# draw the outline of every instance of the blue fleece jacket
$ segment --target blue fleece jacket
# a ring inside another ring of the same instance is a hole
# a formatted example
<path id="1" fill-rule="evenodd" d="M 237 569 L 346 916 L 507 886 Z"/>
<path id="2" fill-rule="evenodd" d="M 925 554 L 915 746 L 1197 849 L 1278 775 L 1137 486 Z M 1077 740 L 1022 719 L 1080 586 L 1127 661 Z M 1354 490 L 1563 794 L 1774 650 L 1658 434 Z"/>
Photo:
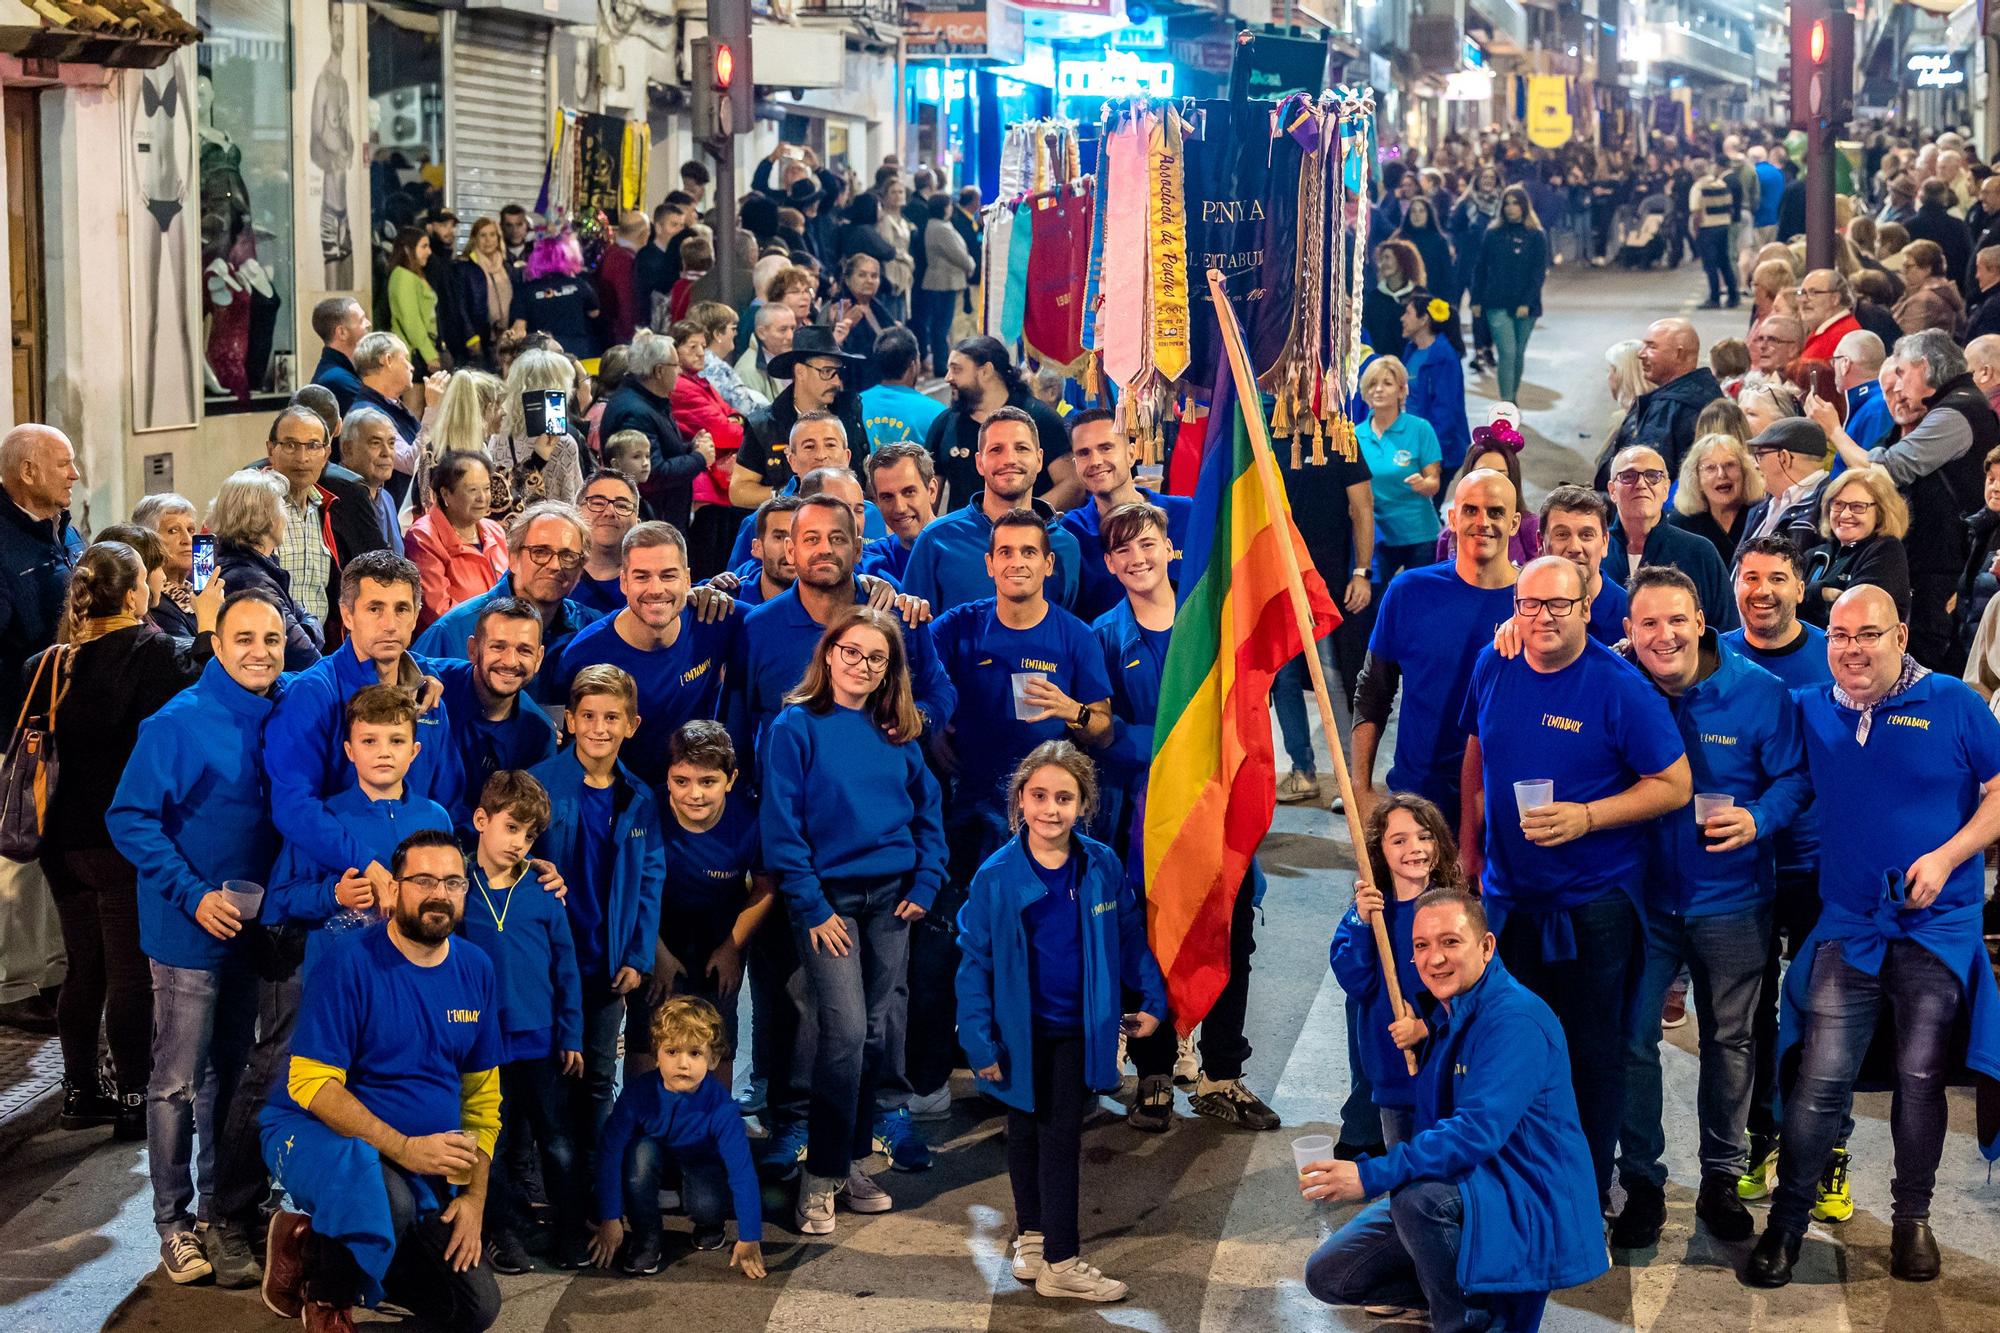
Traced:
<path id="1" fill-rule="evenodd" d="M 1101 526 L 1102 519 L 1095 500 L 1088 499 L 1080 506 L 1063 514 L 1059 527 L 1076 539 L 1079 549 L 1076 600 L 1071 609 L 1082 619 L 1091 622 L 1125 600 L 1124 588 L 1105 565 Z M 1168 521 L 1167 537 L 1174 555 L 1168 567 L 1169 580 L 1179 583 L 1181 555 L 1194 502 L 1188 497 L 1162 494 L 1138 487 L 1142 501 L 1164 510 Z"/>
<path id="2" fill-rule="evenodd" d="M 935 615 L 965 603 L 995 596 L 995 587 L 985 565 L 993 526 L 982 508 L 983 490 L 966 505 L 938 518 L 918 535 L 909 559 L 904 590 L 929 602 Z M 1058 522 L 1055 512 L 1044 501 L 1034 500 L 1032 506 L 1048 527 L 1055 571 L 1048 588 L 1049 599 L 1068 609 L 1077 605 L 1081 551 L 1075 534 Z"/>
<path id="3" fill-rule="evenodd" d="M 894 743 L 862 712 L 836 706 L 823 715 L 796 704 L 785 709 L 772 723 L 763 748 L 763 787 L 760 822 L 766 868 L 776 876 L 793 919 L 808 928 L 821 925 L 834 914 L 822 888 L 830 878 L 914 876 L 907 900 L 929 910 L 942 882 L 945 860 L 940 790 L 916 742 Z"/>
<path id="4" fill-rule="evenodd" d="M 595 1221 L 624 1215 L 624 1166 L 627 1149 L 636 1138 L 653 1139 L 682 1160 L 720 1160 L 726 1172 L 734 1204 L 739 1242 L 761 1243 L 761 1191 L 739 1109 L 727 1089 L 713 1073 L 689 1094 L 669 1092 L 657 1073 L 649 1073 L 626 1082 L 599 1137 L 594 1180 Z"/>
<path id="5" fill-rule="evenodd" d="M 411 791 L 406 780 L 404 795 L 400 799 L 374 800 L 355 785 L 327 800 L 325 810 L 340 823 L 346 836 L 355 843 L 361 859 L 336 863 L 317 860 L 309 845 L 287 839 L 274 866 L 261 917 L 271 924 L 294 922 L 317 927 L 341 910 L 335 895 L 339 879 L 346 869 L 364 869 L 372 859 L 387 868 L 398 845 L 414 832 L 425 830 L 453 832 L 451 814 L 439 803 Z"/>
<path id="6" fill-rule="evenodd" d="M 289 679 L 265 730 L 272 813 L 280 835 L 318 866 L 363 868 L 378 854 L 365 852 L 363 844 L 345 830 L 330 805 L 330 797 L 356 787 L 355 769 L 345 756 L 343 714 L 346 703 L 358 690 L 381 681 L 373 663 L 359 659 L 351 645 L 344 644 L 312 667 Z M 419 718 L 415 736 L 421 747 L 405 780 L 410 791 L 447 806 L 460 799 L 465 783 L 458 762 L 448 705 L 440 701 Z M 437 675 L 438 663 L 419 657 L 411 659 L 418 672 Z"/>
<path id="7" fill-rule="evenodd" d="M 1388 1027 L 1395 1017 L 1389 1001 L 1372 927 L 1351 905 L 1337 926 L 1329 951 L 1330 966 L 1356 1016 L 1360 1060 L 1378 1106 L 1412 1110 L 1416 1104 L 1417 1079 L 1410 1074 L 1403 1051 L 1389 1038 Z M 1412 931 L 1416 901 L 1399 901 L 1387 895 L 1384 916 L 1403 999 L 1428 1023 L 1435 1006 L 1413 963 Z"/>
<path id="8" fill-rule="evenodd" d="M 470 827 L 471 813 L 488 778 L 496 771 L 529 769 L 553 756 L 557 748 L 556 724 L 525 690 L 518 694 L 508 717 L 497 721 L 488 719 L 477 693 L 472 664 L 460 661 L 439 661 L 434 670 L 444 686 L 443 703 L 453 721 L 450 742 L 455 748 L 463 783 L 453 800 L 442 801 L 462 827 Z"/>
<path id="9" fill-rule="evenodd" d="M 1139 840 L 1128 827 L 1145 792 L 1150 769 L 1165 656 L 1164 643 L 1143 633 L 1128 601 L 1122 600 L 1095 620 L 1091 627 L 1103 655 L 1104 668 L 1112 688 L 1113 733 L 1111 743 L 1096 753 L 1101 785 L 1100 810 L 1092 828 L 1127 858 L 1131 873 L 1139 874 Z"/>
<path id="10" fill-rule="evenodd" d="M 535 854 L 551 861 L 567 883 L 570 894 L 591 894 L 608 933 L 601 952 L 612 975 L 624 966 L 646 975 L 653 971 L 664 871 L 664 845 L 655 798 L 621 762 L 614 771 L 614 818 L 610 884 L 584 883 L 585 856 L 581 815 L 585 770 L 573 751 L 565 751 L 530 770 L 549 795 L 552 821 L 536 843 Z M 606 983 L 609 977 L 584 977 L 585 985 Z"/>
<path id="11" fill-rule="evenodd" d="M 1030 980 L 1031 945 L 1023 915 L 1048 892 L 1032 861 L 1023 836 L 1014 837 L 987 859 L 974 876 L 959 915 L 960 961 L 956 978 L 958 1036 L 973 1069 L 999 1065 L 999 1081 L 978 1080 L 978 1088 L 1009 1106 L 1027 1112 L 1035 1109 L 1032 1069 L 1034 1006 Z M 1082 997 L 1085 1080 L 1092 1089 L 1109 1090 L 1118 1084 L 1117 1045 L 1125 989 L 1141 994 L 1141 1011 L 1166 1019 L 1165 982 L 1145 938 L 1144 914 L 1125 880 L 1118 856 L 1101 842 L 1075 834 L 1071 856 L 1082 858 L 1077 892 L 1083 906 Z"/>
<path id="12" fill-rule="evenodd" d="M 460 933 L 489 957 L 496 975 L 503 1062 L 544 1058 L 560 1052 L 582 1050 L 581 986 L 575 950 L 563 902 L 526 869 L 512 886 L 496 889 L 472 859 L 468 858 L 469 889 Z"/>
<path id="13" fill-rule="evenodd" d="M 1704 651 L 1716 654 L 1716 670 L 1667 703 L 1686 748 L 1695 793 L 1727 793 L 1754 817 L 1758 837 L 1749 845 L 1724 854 L 1708 851 L 1691 804 L 1654 820 L 1646 876 L 1646 909 L 1689 918 L 1743 912 L 1770 901 L 1775 890 L 1775 834 L 1790 825 L 1812 794 L 1797 712 L 1786 686 L 1775 676 L 1719 643 L 1712 629 L 1705 636 Z"/>
<path id="14" fill-rule="evenodd" d="M 138 737 L 105 818 L 112 840 L 136 869 L 140 942 L 145 955 L 167 966 L 212 970 L 242 957 L 241 939 L 221 941 L 196 924 L 194 914 L 202 898 L 230 878 L 266 885 L 278 848 L 263 768 L 263 727 L 273 710 L 273 699 L 242 688 L 211 658 L 199 679 L 140 725 Z"/>
<path id="15" fill-rule="evenodd" d="M 1417 1082 L 1416 1135 L 1379 1157 L 1362 1158 L 1357 1164 L 1365 1193 L 1379 1196 L 1420 1178 L 1458 1184 L 1464 1221 L 1456 1274 L 1463 1290 L 1476 1293 L 1544 1293 L 1589 1282 L 1608 1269 L 1595 1181 L 1576 1106 L 1564 1033 L 1548 1006 L 1509 974 L 1496 955 L 1477 984 L 1433 1015 Z"/>
<path id="16" fill-rule="evenodd" d="M 441 660 L 466 660 L 467 643 L 474 633 L 480 613 L 490 601 L 517 596 L 511 572 L 502 576 L 493 588 L 456 606 L 438 618 L 412 645 L 412 650 L 421 656 Z M 544 664 L 554 661 L 558 651 L 575 633 L 604 616 L 602 611 L 565 598 L 553 622 L 544 624 Z"/>

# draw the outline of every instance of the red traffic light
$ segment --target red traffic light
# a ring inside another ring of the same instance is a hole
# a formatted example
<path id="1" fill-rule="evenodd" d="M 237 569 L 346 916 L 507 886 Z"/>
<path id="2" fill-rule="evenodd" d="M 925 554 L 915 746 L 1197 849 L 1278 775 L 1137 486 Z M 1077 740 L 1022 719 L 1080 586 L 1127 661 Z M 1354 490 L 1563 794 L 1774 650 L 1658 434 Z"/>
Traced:
<path id="1" fill-rule="evenodd" d="M 1809 36 L 1809 54 L 1811 62 L 1816 65 L 1824 62 L 1827 50 L 1827 26 L 1825 20 L 1819 19 L 1812 23 Z"/>
<path id="2" fill-rule="evenodd" d="M 733 74 L 734 59 L 731 47 L 725 43 L 716 43 L 713 60 L 713 84 L 719 90 L 726 91 L 730 86 Z"/>

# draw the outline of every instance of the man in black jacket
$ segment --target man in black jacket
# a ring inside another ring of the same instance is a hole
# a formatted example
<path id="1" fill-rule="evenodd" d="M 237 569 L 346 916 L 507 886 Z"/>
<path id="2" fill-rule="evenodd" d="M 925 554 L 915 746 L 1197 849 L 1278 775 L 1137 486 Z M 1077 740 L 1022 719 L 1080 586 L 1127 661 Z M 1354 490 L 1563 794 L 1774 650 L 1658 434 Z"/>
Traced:
<path id="1" fill-rule="evenodd" d="M 651 472 L 643 488 L 646 500 L 656 514 L 685 534 L 691 524 L 693 480 L 714 462 L 714 446 L 705 430 L 689 441 L 682 434 L 672 417 L 671 396 L 681 369 L 672 338 L 641 328 L 632 336 L 625 378 L 609 400 L 599 427 L 599 439 L 609 440 L 620 431 L 637 430 L 651 441 Z"/>
<path id="2" fill-rule="evenodd" d="M 1975 339 L 1985 335 L 2000 334 L 2000 244 L 1991 244 L 1977 252 L 1973 266 L 1973 297 L 1961 339 L 1968 345 Z M 2000 180 L 1996 175 L 1988 180 Z"/>
<path id="3" fill-rule="evenodd" d="M 1911 240 L 1930 240 L 1939 245 L 1944 254 L 1943 274 L 1964 275 L 1972 256 L 1973 238 L 1964 221 L 1948 212 L 1954 201 L 1950 188 L 1943 180 L 1935 179 L 1924 182 L 1916 216 L 1904 224 Z"/>
<path id="4" fill-rule="evenodd" d="M 448 354 L 447 369 L 470 363 L 467 345 L 471 332 L 464 312 L 459 279 L 455 270 L 458 221 L 455 213 L 445 208 L 435 208 L 426 215 L 424 226 L 430 240 L 430 251 L 423 275 L 438 297 L 436 311 L 439 343 Z"/>
<path id="5" fill-rule="evenodd" d="M 1660 453 L 1671 476 L 1678 476 L 1681 463 L 1694 441 L 1694 426 L 1701 410 L 1724 394 L 1711 371 L 1698 364 L 1701 342 L 1691 322 L 1680 317 L 1655 321 L 1646 331 L 1640 356 L 1648 381 L 1656 387 L 1637 398 L 1599 461 L 1592 487 L 1603 493 L 1609 489 L 1610 462 L 1617 453 L 1633 445 L 1647 445 Z"/>
<path id="6" fill-rule="evenodd" d="M 325 345 L 311 381 L 333 391 L 343 416 L 351 407 L 363 388 L 352 358 L 359 344 L 371 331 L 372 326 L 361 304 L 349 295 L 325 298 L 314 306 L 311 319 L 313 330 Z"/>

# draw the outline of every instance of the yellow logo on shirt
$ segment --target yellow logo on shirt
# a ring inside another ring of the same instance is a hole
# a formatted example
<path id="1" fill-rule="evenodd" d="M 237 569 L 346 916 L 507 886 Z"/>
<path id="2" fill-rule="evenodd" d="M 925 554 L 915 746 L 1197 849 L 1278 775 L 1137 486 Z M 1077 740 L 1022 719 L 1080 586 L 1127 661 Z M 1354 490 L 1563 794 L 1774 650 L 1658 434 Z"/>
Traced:
<path id="1" fill-rule="evenodd" d="M 1132 669 L 1137 668 L 1141 665 L 1140 661 L 1136 659 L 1128 663 L 1127 662 L 1125 669 Z"/>
<path id="2" fill-rule="evenodd" d="M 1901 714 L 1893 714 L 1885 719 L 1889 724 L 1926 730 L 1930 728 L 1931 723 L 1930 719 Z"/>
<path id="3" fill-rule="evenodd" d="M 680 679 L 680 684 L 686 685 L 707 673 L 711 664 L 710 660 L 706 659 L 695 666 L 684 672 Z"/>
<path id="4" fill-rule="evenodd" d="M 1023 669 L 1036 670 L 1055 672 L 1061 670 L 1056 663 L 1039 659 L 1024 658 L 1020 660 Z"/>
<path id="5" fill-rule="evenodd" d="M 1700 739 L 1702 743 L 1724 746 L 1734 746 L 1739 743 L 1737 737 L 1712 733 L 1702 733 Z"/>
<path id="6" fill-rule="evenodd" d="M 980 666 L 990 665 L 993 663 L 993 659 L 989 658 L 984 658 L 977 664 Z"/>
<path id="7" fill-rule="evenodd" d="M 1101 915 L 1115 910 L 1117 905 L 1115 901 L 1108 901 L 1097 904 L 1093 906 L 1091 916 Z"/>
<path id="8" fill-rule="evenodd" d="M 1465 1064 L 1459 1063 L 1454 1066 L 1453 1073 L 1455 1078 L 1469 1075 L 1469 1067 Z"/>
<path id="9" fill-rule="evenodd" d="M 476 1024 L 479 1020 L 481 1011 L 476 1009 L 452 1008 L 446 1010 L 447 1021 L 451 1023 L 472 1023 Z"/>
<path id="10" fill-rule="evenodd" d="M 1543 713 L 1541 720 L 1543 725 L 1549 727 L 1571 733 L 1580 734 L 1583 728 L 1582 721 L 1548 713 Z"/>

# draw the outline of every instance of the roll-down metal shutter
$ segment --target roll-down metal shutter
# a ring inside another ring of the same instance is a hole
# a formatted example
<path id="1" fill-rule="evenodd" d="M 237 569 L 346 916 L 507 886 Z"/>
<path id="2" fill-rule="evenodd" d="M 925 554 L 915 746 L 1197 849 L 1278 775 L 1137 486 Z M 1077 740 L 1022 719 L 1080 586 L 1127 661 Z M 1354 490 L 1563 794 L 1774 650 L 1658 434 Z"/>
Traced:
<path id="1" fill-rule="evenodd" d="M 480 215 L 497 216 L 503 206 L 513 202 L 533 211 L 540 191 L 549 145 L 549 28 L 545 25 L 498 12 L 470 10 L 454 14 L 446 136 L 451 169 L 447 198 L 465 226 Z"/>

